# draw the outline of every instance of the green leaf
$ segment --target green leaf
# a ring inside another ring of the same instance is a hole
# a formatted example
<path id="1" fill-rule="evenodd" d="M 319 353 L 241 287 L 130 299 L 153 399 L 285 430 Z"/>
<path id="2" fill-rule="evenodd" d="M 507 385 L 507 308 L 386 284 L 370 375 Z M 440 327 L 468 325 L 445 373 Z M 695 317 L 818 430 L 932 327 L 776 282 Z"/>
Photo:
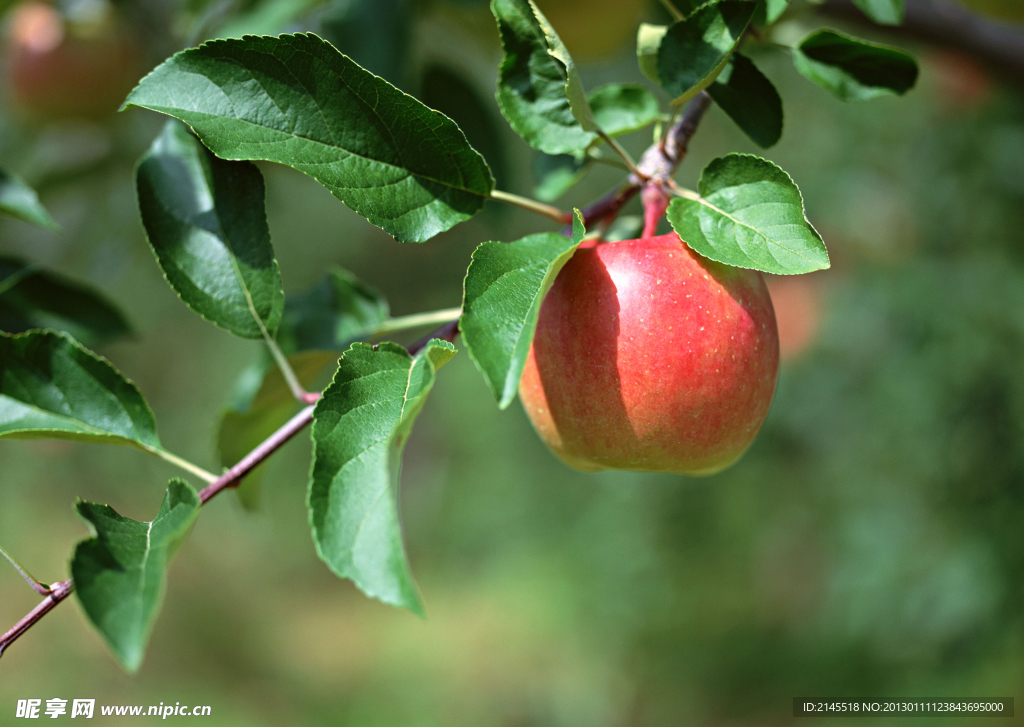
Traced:
<path id="1" fill-rule="evenodd" d="M 0 212 L 47 229 L 56 231 L 61 228 L 53 219 L 39 200 L 37 193 L 20 178 L 0 168 Z"/>
<path id="2" fill-rule="evenodd" d="M 593 166 L 593 160 L 587 159 L 579 161 L 572 155 L 554 155 L 538 154 L 534 164 L 534 173 L 539 183 L 534 187 L 534 196 L 538 199 L 545 202 L 553 202 L 582 180 Z"/>
<path id="3" fill-rule="evenodd" d="M 536 328 L 541 304 L 558 273 L 573 255 L 584 236 L 581 214 L 575 211 L 572 239 L 553 233 L 541 233 L 528 236 L 512 243 L 484 242 L 475 251 L 465 279 L 463 312 L 459 326 L 469 355 L 486 380 L 501 408 L 505 408 L 514 400 Z"/>
<path id="4" fill-rule="evenodd" d="M 262 175 L 253 163 L 223 161 L 207 151 L 183 124 L 170 120 L 140 162 L 137 172 L 137 185 L 142 220 L 154 252 L 169 284 L 186 304 L 205 319 L 242 338 L 272 337 L 279 324 L 284 304 L 284 295 L 264 210 L 265 193 Z"/>
<path id="5" fill-rule="evenodd" d="M 131 335 L 131 328 L 118 308 L 97 291 L 17 258 L 0 256 L 0 331 L 18 333 L 37 328 L 50 328 L 68 332 L 78 340 L 90 343 Z"/>
<path id="6" fill-rule="evenodd" d="M 789 6 L 791 0 L 759 0 L 757 9 L 754 16 L 753 24 L 759 27 L 763 27 L 774 24 L 783 14 Z"/>
<path id="7" fill-rule="evenodd" d="M 172 115 L 188 124 L 212 152 L 223 159 L 267 160 L 286 164 L 314 178 L 355 211 L 403 242 L 424 241 L 477 213 L 494 185 L 486 162 L 468 143 L 455 123 L 362 68 L 316 35 L 299 34 L 214 41 L 176 54 L 143 79 L 125 103 Z"/>
<path id="8" fill-rule="evenodd" d="M 769 148 L 780 140 L 783 128 L 783 114 L 782 101 L 774 86 L 747 57 L 737 53 L 732 58 L 728 66 L 707 89 L 713 99 L 754 142 L 763 148 Z"/>
<path id="9" fill-rule="evenodd" d="M 637 54 L 639 67 L 644 75 L 653 82 L 660 84 L 657 62 L 659 48 L 669 26 L 642 23 L 638 29 L 637 44 Z"/>
<path id="10" fill-rule="evenodd" d="M 699 184 L 701 200 L 678 198 L 673 200 L 668 211 L 668 219 L 677 233 L 693 250 L 710 259 L 730 265 L 779 274 L 799 274 L 830 267 L 828 255 L 821 238 L 806 219 L 800 191 L 788 174 L 771 162 L 752 155 L 732 154 L 712 161 L 703 171 Z"/>
<path id="11" fill-rule="evenodd" d="M 138 522 L 122 516 L 108 506 L 80 501 L 76 504 L 76 511 L 89 525 L 95 537 L 80 543 L 76 548 L 71 565 L 76 594 L 88 617 L 103 636 L 121 665 L 134 674 L 141 665 L 148 640 L 162 603 L 166 586 L 166 573 L 170 560 L 189 532 L 199 512 L 200 502 L 196 491 L 184 480 L 172 479 L 156 517 L 152 522 Z"/>
<path id="12" fill-rule="evenodd" d="M 657 121 L 660 113 L 658 101 L 651 92 L 642 86 L 615 84 L 607 84 L 596 89 L 589 95 L 589 101 L 597 127 L 610 136 L 616 136 L 637 131 Z"/>
<path id="13" fill-rule="evenodd" d="M 722 0 L 721 2 L 704 4 L 688 17 L 669 26 L 659 45 L 657 55 L 657 75 L 663 88 L 674 98 L 673 103 L 678 104 L 687 101 L 711 84 L 726 65 L 752 18 L 757 4 L 743 0 Z"/>
<path id="14" fill-rule="evenodd" d="M 854 4 L 869 18 L 876 23 L 886 25 L 900 25 L 903 21 L 905 10 L 905 0 L 853 0 Z"/>
<path id="15" fill-rule="evenodd" d="M 340 353 L 354 341 L 364 339 L 377 331 L 388 317 L 388 304 L 379 292 L 355 278 L 350 272 L 336 266 L 317 285 L 305 292 L 288 297 L 277 340 L 302 384 L 308 388 L 323 376 L 329 364 L 336 363 Z M 220 460 L 224 467 L 232 466 L 297 413 L 301 406 L 295 399 L 279 369 L 268 354 L 242 373 L 228 406 L 222 414 L 217 437 Z M 246 509 L 258 508 L 263 470 L 262 465 L 248 475 L 236 491 Z"/>
<path id="16" fill-rule="evenodd" d="M 17 335 L 0 334 L 0 437 L 25 438 L 51 438 L 102 443 L 132 445 L 151 452 L 160 448 L 153 413 L 137 388 L 106 360 L 87 350 L 65 334 L 49 331 L 31 331 Z"/>
<path id="17" fill-rule="evenodd" d="M 504 53 L 500 67 L 496 97 L 500 110 L 514 130 L 533 148 L 548 154 L 572 153 L 584 149 L 597 138 L 592 115 L 575 66 L 553 28 L 530 0 L 491 0 L 491 9 L 496 19 Z"/>
<path id="18" fill-rule="evenodd" d="M 326 274 L 318 284 L 305 292 L 288 297 L 277 340 L 283 351 L 289 354 L 309 350 L 342 351 L 351 343 L 369 336 L 379 329 L 389 315 L 388 303 L 378 291 L 362 282 L 349 272 L 336 266 Z"/>
<path id="19" fill-rule="evenodd" d="M 794 65 L 801 74 L 845 101 L 864 100 L 886 95 L 902 95 L 916 84 L 919 68 L 913 56 L 893 47 L 871 43 L 831 30 L 819 30 L 806 37 L 793 52 Z"/>
<path id="20" fill-rule="evenodd" d="M 217 432 L 217 448 L 221 465 L 226 468 L 233 466 L 282 426 L 301 409 L 302 405 L 294 397 L 279 368 L 261 361 L 241 379 L 241 384 L 231 405 L 222 413 Z M 337 353 L 325 351 L 305 351 L 288 357 L 288 361 L 302 385 L 308 387 L 324 374 L 328 366 L 338 360 Z M 247 475 L 236 491 L 245 509 L 258 510 L 265 467 L 261 464 Z M 255 387 L 250 383 L 249 379 L 255 380 Z"/>
<path id="21" fill-rule="evenodd" d="M 356 343 L 342 356 L 335 378 L 315 407 L 312 436 L 314 451 L 308 500 L 311 527 L 318 554 L 339 577 L 351 579 L 367 595 L 422 615 L 423 607 L 410 571 L 402 540 L 398 500 L 398 481 L 402 450 L 416 418 L 434 382 L 435 371 L 456 353 L 452 344 L 434 339 L 415 358 L 397 344 L 386 342 L 378 346 Z"/>

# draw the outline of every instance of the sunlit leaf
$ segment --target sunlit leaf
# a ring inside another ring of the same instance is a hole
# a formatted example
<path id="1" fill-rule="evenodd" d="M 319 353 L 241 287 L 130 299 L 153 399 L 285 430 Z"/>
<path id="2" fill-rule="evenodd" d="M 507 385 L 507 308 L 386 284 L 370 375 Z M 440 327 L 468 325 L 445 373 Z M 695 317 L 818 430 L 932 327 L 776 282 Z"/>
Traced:
<path id="1" fill-rule="evenodd" d="M 535 149 L 550 154 L 570 153 L 584 149 L 597 138 L 592 115 L 575 65 L 553 28 L 530 0 L 491 0 L 491 9 L 497 21 L 504 54 L 500 67 L 496 97 L 502 113 L 516 132 Z"/>
<path id="2" fill-rule="evenodd" d="M 132 445 L 148 451 L 160 449 L 153 413 L 137 388 L 108 362 L 83 347 L 65 334 L 49 331 L 31 331 L 19 335 L 0 334 L 0 437 L 27 438 L 48 438 Z"/>
<path id="3" fill-rule="evenodd" d="M 657 56 L 657 76 L 662 86 L 677 103 L 685 102 L 710 85 L 724 68 L 751 21 L 757 4 L 743 0 L 723 0 L 701 6 L 692 15 L 669 26 L 658 47 Z"/>
<path id="4" fill-rule="evenodd" d="M 567 263 L 582 240 L 585 231 L 579 211 L 574 214 L 572 239 L 553 233 L 541 233 L 528 236 L 512 243 L 484 242 L 475 251 L 466 276 L 463 314 L 460 320 L 460 330 L 471 358 L 486 380 L 501 408 L 505 408 L 514 400 L 536 328 L 541 304 L 561 268 Z"/>
<path id="5" fill-rule="evenodd" d="M 773 163 L 752 155 L 731 154 L 712 161 L 703 171 L 699 184 L 701 200 L 678 198 L 673 200 L 668 211 L 668 219 L 683 241 L 699 254 L 725 264 L 779 274 L 799 274 L 830 267 L 828 255 L 821 238 L 806 219 L 800 191 L 789 175 Z"/>
<path id="6" fill-rule="evenodd" d="M 609 84 L 595 89 L 588 97 L 593 113 L 594 120 L 599 128 L 610 136 L 616 136 L 633 132 L 648 126 L 658 120 L 660 111 L 658 101 L 650 91 L 641 86 L 617 84 Z"/>
<path id="7" fill-rule="evenodd" d="M 352 580 L 364 593 L 385 602 L 423 614 L 422 604 L 412 577 L 403 544 L 398 501 L 398 481 L 402 451 L 415 420 L 433 386 L 436 370 L 456 353 L 452 344 L 434 339 L 418 355 L 412 356 L 401 346 L 388 342 L 375 346 L 356 343 L 341 358 L 333 383 L 325 390 L 314 411 L 313 433 L 314 454 L 308 498 L 310 521 L 318 554 L 338 576 Z"/>
<path id="8" fill-rule="evenodd" d="M 228 162 L 213 156 L 182 124 L 170 120 L 140 162 L 137 172 L 138 195 L 143 224 L 154 252 L 169 284 L 186 304 L 205 319 L 243 338 L 261 338 L 277 331 L 285 300 L 264 209 L 264 183 L 260 172 L 251 162 Z"/>
<path id="9" fill-rule="evenodd" d="M 196 491 L 183 480 L 173 479 L 170 483 L 156 518 L 150 522 L 139 522 L 122 516 L 108 506 L 79 501 L 76 506 L 77 512 L 89 525 L 95 537 L 79 543 L 74 553 L 71 570 L 77 596 L 90 620 L 100 632 L 123 667 L 130 672 L 136 672 L 141 665 L 150 634 L 160 609 L 166 587 L 166 573 L 170 560 L 188 534 L 199 512 L 200 502 Z"/>
<path id="10" fill-rule="evenodd" d="M 273 161 L 289 165 L 313 177 L 356 212 L 404 242 L 423 241 L 476 214 L 494 186 L 489 169 L 454 122 L 357 65 L 319 37 L 309 34 L 218 40 L 175 54 L 142 80 L 125 103 L 169 114 L 187 123 L 213 153 L 224 159 Z"/>

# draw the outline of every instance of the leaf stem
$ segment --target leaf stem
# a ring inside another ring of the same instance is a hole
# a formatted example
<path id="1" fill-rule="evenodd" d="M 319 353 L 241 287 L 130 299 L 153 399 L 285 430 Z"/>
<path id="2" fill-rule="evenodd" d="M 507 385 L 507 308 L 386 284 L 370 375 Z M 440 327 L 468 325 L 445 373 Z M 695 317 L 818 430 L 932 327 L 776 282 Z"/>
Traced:
<path id="1" fill-rule="evenodd" d="M 624 148 L 612 137 L 600 129 L 596 132 L 615 152 L 623 161 L 630 172 L 642 180 L 646 180 L 647 176 L 637 168 L 636 163 Z"/>
<path id="2" fill-rule="evenodd" d="M 685 18 L 684 14 L 669 0 L 660 0 L 661 3 L 667 11 L 671 14 L 675 21 L 679 21 Z"/>
<path id="3" fill-rule="evenodd" d="M 13 567 L 24 580 L 40 595 L 47 596 L 51 593 L 51 589 L 44 585 L 32 576 L 16 561 L 2 548 L 0 548 L 0 553 Z"/>
<path id="4" fill-rule="evenodd" d="M 145 450 L 186 471 L 194 475 L 207 482 L 212 482 L 216 480 L 218 476 L 160 447 L 145 446 Z"/>
<path id="5" fill-rule="evenodd" d="M 490 192 L 490 198 L 499 201 L 530 211 L 562 224 L 567 224 L 571 222 L 571 213 L 561 211 L 557 208 L 532 199 L 495 189 Z"/>
<path id="6" fill-rule="evenodd" d="M 263 334 L 264 340 L 272 356 L 291 392 L 294 398 L 301 402 L 308 402 L 309 393 L 304 387 L 288 361 L 285 355 L 276 342 L 269 334 L 265 327 L 261 323 L 260 328 Z"/>
<path id="7" fill-rule="evenodd" d="M 429 325 L 435 325 L 460 319 L 462 307 L 455 307 L 446 309 L 424 313 L 414 314 L 386 319 L 374 333 L 378 336 L 398 331 Z"/>

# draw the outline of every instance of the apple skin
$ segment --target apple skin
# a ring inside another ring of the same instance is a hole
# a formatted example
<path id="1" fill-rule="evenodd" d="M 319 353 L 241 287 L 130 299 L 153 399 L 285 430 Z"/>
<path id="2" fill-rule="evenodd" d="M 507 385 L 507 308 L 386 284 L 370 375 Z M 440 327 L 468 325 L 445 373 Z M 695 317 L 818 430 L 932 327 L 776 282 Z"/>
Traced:
<path id="1" fill-rule="evenodd" d="M 13 11 L 4 54 L 7 60 L 5 82 L 16 109 L 24 116 L 34 121 L 77 119 L 99 120 L 113 115 L 142 75 L 142 55 L 138 44 L 125 29 L 113 23 L 85 35 L 77 35 L 51 5 L 33 1 L 22 4 Z"/>
<path id="2" fill-rule="evenodd" d="M 779 342 L 775 316 L 767 288 L 759 272 L 722 265 L 697 255 L 674 234 L 581 247 L 560 272 L 542 304 L 537 329 L 518 390 L 525 409 L 540 437 L 561 460 L 579 470 L 621 469 L 709 475 L 733 464 L 753 441 L 768 412 L 775 391 L 779 357 Z"/>

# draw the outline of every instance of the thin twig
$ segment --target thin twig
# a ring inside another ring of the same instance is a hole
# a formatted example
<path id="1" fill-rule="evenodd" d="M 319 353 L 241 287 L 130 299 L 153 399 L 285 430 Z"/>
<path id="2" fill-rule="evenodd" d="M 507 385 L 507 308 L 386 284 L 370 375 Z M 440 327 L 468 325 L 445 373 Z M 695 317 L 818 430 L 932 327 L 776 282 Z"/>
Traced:
<path id="1" fill-rule="evenodd" d="M 559 223 L 566 223 L 571 221 L 571 214 L 550 205 L 532 199 L 495 189 L 491 191 L 490 198 L 499 201 L 533 212 Z"/>
<path id="2" fill-rule="evenodd" d="M 644 175 L 637 167 L 636 163 L 625 149 L 612 137 L 603 131 L 598 130 L 598 134 L 620 158 L 632 174 L 644 180 Z"/>
<path id="3" fill-rule="evenodd" d="M 0 548 L 0 553 L 12 566 L 16 571 L 30 586 L 35 591 L 40 595 L 47 596 L 51 593 L 51 589 L 43 584 L 32 576 L 15 560 L 2 548 Z"/>
<path id="4" fill-rule="evenodd" d="M 665 9 L 670 13 L 675 21 L 678 21 L 684 19 L 684 14 L 669 0 L 660 0 Z"/>
<path id="5" fill-rule="evenodd" d="M 72 580 L 68 579 L 58 583 L 53 586 L 49 595 L 38 605 L 8 631 L 0 637 L 0 656 L 2 656 L 6 649 L 69 595 L 73 592 L 74 588 Z"/>
<path id="6" fill-rule="evenodd" d="M 260 327 L 266 345 L 277 365 L 294 398 L 301 402 L 307 402 L 309 394 L 305 389 L 280 347 L 261 323 Z"/>
<path id="7" fill-rule="evenodd" d="M 450 322 L 459 318 L 462 312 L 461 306 L 447 309 L 386 319 L 375 332 L 374 336 L 380 336 L 385 334 L 424 326 Z"/>
<path id="8" fill-rule="evenodd" d="M 311 402 L 306 407 L 229 470 L 211 483 L 199 493 L 200 502 L 204 505 L 221 491 L 238 485 L 246 475 L 280 448 L 311 422 L 315 405 Z M 53 585 L 45 599 L 0 638 L 0 656 L 14 642 L 74 591 L 73 580 L 69 579 Z M 433 338 L 451 341 L 459 334 L 458 320 L 447 323 L 419 341 L 407 347 L 410 354 L 417 354 Z M 310 394 L 309 398 L 318 399 L 320 394 Z"/>

